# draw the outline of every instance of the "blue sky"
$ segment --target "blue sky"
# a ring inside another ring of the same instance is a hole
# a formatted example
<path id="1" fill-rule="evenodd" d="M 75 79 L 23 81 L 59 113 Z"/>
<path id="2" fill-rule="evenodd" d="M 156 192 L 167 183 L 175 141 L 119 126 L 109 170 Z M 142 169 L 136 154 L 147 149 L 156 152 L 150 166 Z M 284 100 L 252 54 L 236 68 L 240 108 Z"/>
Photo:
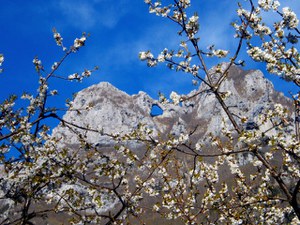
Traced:
<path id="1" fill-rule="evenodd" d="M 38 56 L 42 61 L 47 72 L 53 63 L 58 61 L 63 54 L 53 39 L 52 29 L 54 26 L 64 39 L 64 44 L 69 47 L 76 37 L 80 37 L 83 31 L 91 34 L 84 48 L 70 57 L 59 71 L 60 75 L 67 75 L 87 69 L 99 66 L 100 70 L 96 72 L 89 78 L 82 83 L 53 80 L 52 87 L 59 90 L 60 96 L 55 103 L 59 106 L 64 106 L 64 98 L 70 98 L 72 94 L 84 88 L 102 81 L 108 81 L 120 89 L 130 94 L 135 94 L 141 90 L 146 92 L 153 97 L 157 98 L 159 90 L 167 95 L 173 90 L 185 94 L 194 88 L 191 77 L 185 74 L 168 70 L 162 65 L 155 68 L 148 68 L 144 62 L 140 62 L 138 58 L 138 52 L 150 49 L 157 54 L 166 47 L 170 49 L 176 49 L 181 39 L 176 36 L 178 26 L 167 20 L 148 13 L 148 6 L 141 0 L 50 0 L 46 1 L 36 0 L 1 0 L 0 15 L 0 23 L 2 34 L 0 38 L 0 53 L 5 54 L 5 61 L 3 65 L 4 73 L 0 74 L 0 99 L 1 103 L 8 95 L 15 93 L 19 95 L 26 91 L 34 93 L 37 87 L 37 76 L 32 63 L 33 57 Z M 233 30 L 229 24 L 236 18 L 235 13 L 237 6 L 237 0 L 192 0 L 193 8 L 199 11 L 200 23 L 201 46 L 205 47 L 213 43 L 219 48 L 227 48 L 233 51 L 237 41 L 232 39 Z M 276 89 L 282 91 L 295 90 L 294 86 L 279 81 L 272 76 L 265 74 L 274 81 Z M 294 10 L 300 15 L 300 5 L 299 0 L 282 0 L 282 6 L 292 5 Z M 247 69 L 264 68 L 259 64 L 247 61 Z M 210 66 L 215 65 L 217 61 L 211 61 Z"/>

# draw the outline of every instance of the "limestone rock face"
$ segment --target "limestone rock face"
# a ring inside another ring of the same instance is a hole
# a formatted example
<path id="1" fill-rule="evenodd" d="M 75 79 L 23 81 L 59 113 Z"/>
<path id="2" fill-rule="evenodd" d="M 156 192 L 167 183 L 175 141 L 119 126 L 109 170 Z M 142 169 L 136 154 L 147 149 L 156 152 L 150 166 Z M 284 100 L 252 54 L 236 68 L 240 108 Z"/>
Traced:
<path id="1" fill-rule="evenodd" d="M 143 92 L 131 96 L 120 90 L 108 83 L 104 82 L 87 88 L 79 92 L 75 98 L 73 104 L 73 109 L 68 111 L 64 116 L 64 120 L 82 126 L 112 134 L 120 133 L 124 134 L 136 129 L 139 124 L 145 124 L 149 128 L 153 130 L 155 136 L 159 133 L 164 134 L 180 135 L 181 133 L 193 130 L 197 127 L 196 133 L 200 135 L 206 134 L 210 132 L 217 133 L 221 130 L 221 124 L 225 121 L 230 127 L 230 124 L 224 111 L 212 93 L 208 91 L 208 88 L 203 82 L 199 88 L 186 96 L 191 96 L 200 93 L 193 98 L 179 106 L 168 103 L 163 105 Z M 271 105 L 276 103 L 280 103 L 287 107 L 291 107 L 292 102 L 281 93 L 275 91 L 271 82 L 265 78 L 261 71 L 257 70 L 245 71 L 237 67 L 231 67 L 227 78 L 220 87 L 220 91 L 224 92 L 231 91 L 225 102 L 229 109 L 237 118 L 242 117 L 248 117 L 249 124 L 255 122 L 256 117 L 265 109 Z M 69 143 L 76 144 L 77 140 L 68 128 L 60 125 L 54 129 L 54 135 L 67 139 Z M 94 132 L 87 132 L 87 139 L 93 143 L 97 143 L 103 145 L 109 145 L 114 143 L 110 139 Z M 163 111 L 162 115 L 154 116 L 151 115 L 151 109 L 154 105 L 159 106 Z M 222 67 L 227 66 L 224 63 Z M 211 72 L 215 71 L 214 67 Z"/>
<path id="2" fill-rule="evenodd" d="M 155 129 L 158 129 L 152 117 L 150 116 L 151 108 L 155 101 L 149 97 L 146 93 L 141 92 L 136 95 L 131 96 L 119 90 L 110 84 L 103 81 L 102 83 L 89 87 L 78 93 L 73 103 L 73 109 L 68 111 L 64 117 L 64 120 L 81 126 L 107 133 L 113 134 L 117 133 L 124 134 L 129 132 L 138 126 L 139 123 L 144 123 Z M 73 136 L 71 132 L 68 128 L 62 126 L 56 127 L 53 132 L 56 135 L 68 138 L 68 143 L 76 143 L 77 138 Z M 88 140 L 94 142 L 106 142 L 109 140 L 94 132 L 89 132 Z"/>
<path id="3" fill-rule="evenodd" d="M 227 79 L 220 85 L 220 91 L 225 93 L 229 91 L 231 94 L 226 98 L 225 102 L 230 111 L 235 115 L 235 119 L 239 122 L 241 117 L 247 117 L 249 122 L 255 122 L 259 114 L 263 111 L 276 103 L 280 103 L 289 108 L 291 107 L 292 102 L 281 93 L 274 90 L 273 84 L 265 78 L 262 72 L 258 70 L 244 71 L 237 67 L 232 67 L 229 71 Z M 224 111 L 219 103 L 216 99 L 213 93 L 205 92 L 205 90 L 209 88 L 203 83 L 202 83 L 199 90 L 205 93 L 196 97 L 195 100 L 195 115 L 197 119 L 205 121 L 206 129 L 202 131 L 206 133 L 210 132 L 215 133 L 220 132 L 222 121 L 224 118 L 226 122 L 230 127 L 229 121 Z M 226 63 L 221 66 L 226 66 Z"/>

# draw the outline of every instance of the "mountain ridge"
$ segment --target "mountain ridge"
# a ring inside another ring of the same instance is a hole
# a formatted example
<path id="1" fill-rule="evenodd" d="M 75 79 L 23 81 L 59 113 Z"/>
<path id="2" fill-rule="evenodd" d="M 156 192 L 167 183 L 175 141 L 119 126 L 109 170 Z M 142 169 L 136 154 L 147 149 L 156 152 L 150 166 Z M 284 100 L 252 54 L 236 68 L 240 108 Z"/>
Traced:
<path id="1" fill-rule="evenodd" d="M 226 116 L 224 111 L 213 95 L 202 81 L 198 89 L 182 97 L 189 101 L 183 101 L 181 105 L 176 105 L 170 103 L 163 104 L 157 100 L 153 99 L 146 93 L 141 91 L 137 94 L 129 95 L 125 92 L 118 89 L 106 81 L 101 83 L 91 86 L 79 92 L 74 99 L 72 109 L 67 112 L 63 118 L 66 121 L 82 126 L 86 126 L 90 128 L 112 134 L 116 134 L 120 133 L 124 134 L 136 129 L 139 124 L 146 124 L 148 128 L 153 130 L 154 135 L 170 133 L 177 136 L 181 133 L 186 132 L 186 127 L 191 130 L 195 129 L 195 124 L 201 124 L 202 128 L 196 132 L 198 135 L 219 132 L 222 121 L 225 118 L 227 125 L 231 126 Z M 284 96 L 283 93 L 275 91 L 272 83 L 266 79 L 261 71 L 257 70 L 244 71 L 238 67 L 234 66 L 229 70 L 227 78 L 221 85 L 219 90 L 225 93 L 230 90 L 231 94 L 224 101 L 239 122 L 241 117 L 247 117 L 249 122 L 255 122 L 257 116 L 268 107 L 276 103 L 280 103 L 291 109 L 292 105 L 292 100 Z M 68 135 L 68 131 L 66 127 L 59 126 L 53 130 L 54 135 L 64 136 Z M 91 132 L 86 135 L 89 141 L 97 139 L 102 140 L 103 136 Z M 151 110 L 154 105 L 162 108 L 162 114 L 157 116 L 151 115 Z M 222 64 L 221 67 L 225 68 L 227 64 Z M 213 74 L 215 67 L 210 70 Z"/>

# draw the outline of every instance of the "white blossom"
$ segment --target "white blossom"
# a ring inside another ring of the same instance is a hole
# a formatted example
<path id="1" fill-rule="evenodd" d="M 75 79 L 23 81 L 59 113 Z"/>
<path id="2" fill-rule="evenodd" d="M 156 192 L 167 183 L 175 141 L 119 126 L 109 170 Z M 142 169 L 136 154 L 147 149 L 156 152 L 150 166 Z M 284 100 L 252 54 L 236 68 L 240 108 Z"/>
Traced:
<path id="1" fill-rule="evenodd" d="M 77 37 L 74 41 L 74 45 L 73 45 L 75 49 L 77 49 L 83 46 L 84 46 L 86 39 L 85 35 L 84 37 L 83 35 L 82 37 L 78 39 Z"/>
<path id="2" fill-rule="evenodd" d="M 58 46 L 62 46 L 62 42 L 63 38 L 61 37 L 60 33 L 56 32 L 54 32 L 53 36 Z"/>
<path id="3" fill-rule="evenodd" d="M 177 105 L 179 104 L 181 100 L 181 96 L 176 93 L 177 92 L 172 91 L 170 95 L 170 98 L 176 106 Z"/>
<path id="4" fill-rule="evenodd" d="M 299 21 L 296 14 L 288 7 L 284 7 L 282 10 L 283 13 L 284 25 L 291 29 L 296 28 L 297 28 L 297 27 L 299 23 Z"/>
<path id="5" fill-rule="evenodd" d="M 0 66 L 2 66 L 2 64 L 4 61 L 4 55 L 2 54 L 0 54 Z"/>

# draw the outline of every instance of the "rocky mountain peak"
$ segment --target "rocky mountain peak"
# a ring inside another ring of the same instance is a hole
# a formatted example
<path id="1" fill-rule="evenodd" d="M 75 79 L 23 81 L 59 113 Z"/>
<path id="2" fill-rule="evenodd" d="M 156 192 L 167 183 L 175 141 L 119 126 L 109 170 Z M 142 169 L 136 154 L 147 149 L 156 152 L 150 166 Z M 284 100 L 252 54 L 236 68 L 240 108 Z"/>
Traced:
<path id="1" fill-rule="evenodd" d="M 106 133 L 119 133 L 124 134 L 136 129 L 139 124 L 145 124 L 154 131 L 154 135 L 160 133 L 178 135 L 188 129 L 193 130 L 195 126 L 202 125 L 196 130 L 199 135 L 211 132 L 215 133 L 220 131 L 223 118 L 226 120 L 226 116 L 220 105 L 212 93 L 208 89 L 207 85 L 201 83 L 199 89 L 191 92 L 187 96 L 197 95 L 188 101 L 183 102 L 181 106 L 176 106 L 171 103 L 162 104 L 157 100 L 153 99 L 144 92 L 140 92 L 134 95 L 129 95 L 106 82 L 101 83 L 91 86 L 79 92 L 74 99 L 73 109 L 68 111 L 64 116 L 64 120 L 83 126 L 87 126 L 90 128 L 104 131 Z M 291 106 L 291 101 L 275 90 L 271 82 L 265 78 L 262 72 L 258 70 L 245 71 L 236 66 L 232 66 L 227 75 L 227 79 L 220 85 L 220 91 L 225 93 L 230 92 L 229 96 L 226 98 L 225 103 L 237 118 L 246 117 L 251 121 L 255 120 L 256 116 L 270 104 L 279 103 L 289 107 Z M 66 138 L 70 141 L 76 143 L 75 136 L 73 140 L 72 135 L 66 127 L 59 126 L 53 130 L 56 135 Z M 87 137 L 89 141 L 95 142 L 108 141 L 107 138 L 95 133 L 88 133 Z M 159 106 L 163 111 L 162 115 L 156 116 L 151 115 L 151 110 L 153 106 Z M 218 79 L 216 71 L 219 67 L 213 67 L 210 72 L 216 74 L 214 79 Z M 226 67 L 226 64 L 220 64 L 221 69 Z"/>

